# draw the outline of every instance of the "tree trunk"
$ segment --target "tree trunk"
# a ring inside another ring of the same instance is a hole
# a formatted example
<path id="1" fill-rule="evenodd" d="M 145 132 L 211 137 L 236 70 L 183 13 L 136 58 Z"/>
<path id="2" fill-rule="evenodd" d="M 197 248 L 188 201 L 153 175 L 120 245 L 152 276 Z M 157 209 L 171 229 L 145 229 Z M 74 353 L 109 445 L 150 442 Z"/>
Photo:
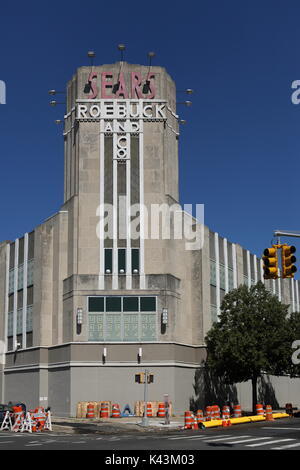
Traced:
<path id="1" fill-rule="evenodd" d="M 256 412 L 257 396 L 257 376 L 253 376 L 252 379 L 252 407 L 253 413 L 255 416 Z"/>

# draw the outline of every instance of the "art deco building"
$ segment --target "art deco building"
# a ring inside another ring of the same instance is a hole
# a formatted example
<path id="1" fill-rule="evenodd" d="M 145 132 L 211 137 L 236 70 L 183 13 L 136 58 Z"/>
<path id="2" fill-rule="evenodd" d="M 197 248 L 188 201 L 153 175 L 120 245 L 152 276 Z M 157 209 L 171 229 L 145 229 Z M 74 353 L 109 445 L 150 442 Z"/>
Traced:
<path id="1" fill-rule="evenodd" d="M 178 212 L 194 231 L 196 243 L 181 237 L 155 236 L 156 224 L 150 219 L 160 213 L 160 220 L 166 222 L 169 218 L 168 209 L 178 206 L 178 143 L 179 131 L 175 84 L 164 68 L 119 63 L 79 68 L 67 85 L 67 105 L 64 129 L 64 202 L 58 212 L 21 238 L 0 243 L 0 338 L 4 347 L 0 368 L 1 402 L 21 400 L 31 406 L 50 405 L 55 415 L 75 415 L 77 401 L 111 400 L 123 406 L 143 399 L 143 387 L 135 382 L 135 374 L 147 369 L 154 374 L 154 383 L 149 386 L 149 400 L 161 400 L 165 392 L 169 394 L 176 412 L 184 412 L 194 395 L 195 376 L 205 355 L 205 336 L 218 315 L 222 299 L 226 292 L 244 283 L 250 286 L 263 278 L 261 260 L 238 244 L 229 242 L 187 214 Z M 295 310 L 299 310 L 299 283 L 293 280 L 283 282 L 278 280 L 270 283 L 268 287 Z M 250 388 L 245 384 L 237 387 L 242 407 L 250 407 Z M 296 403 L 296 381 L 288 400 L 286 393 L 282 400 Z M 170 210 L 171 232 L 175 233 L 175 213 Z M 199 193 L 200 201 L 205 203 L 205 195 Z M 278 387 L 279 401 L 284 388 Z"/>

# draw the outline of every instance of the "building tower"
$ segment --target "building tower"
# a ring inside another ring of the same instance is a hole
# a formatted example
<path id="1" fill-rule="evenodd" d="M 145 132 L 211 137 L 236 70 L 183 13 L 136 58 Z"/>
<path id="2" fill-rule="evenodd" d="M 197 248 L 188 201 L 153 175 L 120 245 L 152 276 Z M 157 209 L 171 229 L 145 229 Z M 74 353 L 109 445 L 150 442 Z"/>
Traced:
<path id="1" fill-rule="evenodd" d="M 129 403 L 142 398 L 141 390 L 134 382 L 135 373 L 147 367 L 155 376 L 150 398 L 160 400 L 166 392 L 182 408 L 182 393 L 191 395 L 194 371 L 199 363 L 203 344 L 197 270 L 191 273 L 191 262 L 197 255 L 185 250 L 182 238 L 173 239 L 167 232 L 174 229 L 174 209 L 182 216 L 178 200 L 178 122 L 175 84 L 164 68 L 135 65 L 119 62 L 112 65 L 79 68 L 67 86 L 67 105 L 64 130 L 64 202 L 60 211 L 28 234 L 12 243 L 3 242 L 1 252 L 3 266 L 4 316 L 3 334 L 7 344 L 6 364 L 3 376 L 3 394 L 17 400 L 19 380 L 25 383 L 22 399 L 30 404 L 50 404 L 55 412 L 62 415 L 74 415 L 77 401 L 109 399 Z M 197 289 L 191 298 L 193 283 Z M 194 303 L 198 313 L 194 314 Z"/>
<path id="2" fill-rule="evenodd" d="M 119 63 L 79 68 L 67 85 L 67 105 L 64 128 L 64 201 L 60 210 L 21 238 L 0 243 L 0 384 L 1 402 L 23 401 L 31 408 L 50 405 L 57 416 L 75 416 L 77 402 L 110 400 L 123 406 L 144 398 L 141 386 L 135 383 L 135 375 L 147 368 L 154 376 L 154 383 L 149 386 L 149 400 L 162 400 L 165 393 L 169 395 L 176 413 L 188 408 L 198 386 L 199 371 L 205 355 L 205 335 L 219 315 L 224 295 L 241 284 L 250 286 L 263 279 L 262 261 L 241 246 L 219 236 L 182 210 L 178 203 L 178 139 L 179 133 L 175 84 L 164 68 Z M 298 280 L 279 280 L 269 282 L 269 288 L 295 311 L 299 311 L 300 288 Z M 251 398 L 250 387 L 246 384 L 238 388 L 242 406 L 246 408 Z"/>

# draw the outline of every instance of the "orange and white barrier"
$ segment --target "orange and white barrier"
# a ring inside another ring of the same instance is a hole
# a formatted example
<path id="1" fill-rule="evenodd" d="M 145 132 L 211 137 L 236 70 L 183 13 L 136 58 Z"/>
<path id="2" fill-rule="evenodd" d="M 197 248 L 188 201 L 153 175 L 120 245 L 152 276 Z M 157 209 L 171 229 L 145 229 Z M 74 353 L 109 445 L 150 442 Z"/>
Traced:
<path id="1" fill-rule="evenodd" d="M 120 418 L 121 416 L 121 414 L 119 404 L 113 404 L 112 407 L 112 413 L 111 417 L 114 418 Z"/>
<path id="2" fill-rule="evenodd" d="M 264 416 L 264 414 L 263 405 L 261 404 L 256 404 L 256 415 L 260 416 Z"/>
<path id="3" fill-rule="evenodd" d="M 207 406 L 206 409 L 206 421 L 210 421 L 212 418 L 213 420 L 212 415 L 212 406 Z"/>
<path id="4" fill-rule="evenodd" d="M 240 418 L 242 415 L 241 405 L 234 405 L 234 418 Z"/>
<path id="5" fill-rule="evenodd" d="M 36 409 L 28 411 L 26 414 L 20 411 L 13 413 L 7 411 L 4 418 L 0 428 L 0 431 L 5 430 L 9 430 L 15 432 L 40 432 L 45 430 L 52 431 L 51 415 L 50 411 L 45 412 L 44 408 L 40 407 Z"/>
<path id="6" fill-rule="evenodd" d="M 8 410 L 5 414 L 4 419 L 1 424 L 0 431 L 7 430 L 11 431 L 12 427 L 12 423 L 11 414 Z"/>
<path id="7" fill-rule="evenodd" d="M 229 420 L 230 418 L 230 407 L 228 406 L 223 406 L 222 411 L 222 419 L 225 420 Z"/>
<path id="8" fill-rule="evenodd" d="M 274 421 L 272 410 L 272 409 L 271 405 L 266 405 L 266 421 Z"/>
<path id="9" fill-rule="evenodd" d="M 147 417 L 151 417 L 153 416 L 152 411 L 152 405 L 149 401 L 147 404 L 147 409 L 146 411 Z"/>
<path id="10" fill-rule="evenodd" d="M 95 418 L 95 407 L 93 403 L 89 403 L 87 407 L 87 412 L 86 416 L 88 419 L 92 419 Z"/>
<path id="11" fill-rule="evenodd" d="M 197 410 L 197 421 L 198 425 L 204 421 L 203 411 L 201 410 Z"/>
<path id="12" fill-rule="evenodd" d="M 164 403 L 160 402 L 158 405 L 158 409 L 157 416 L 161 418 L 165 417 L 165 407 Z"/>
<path id="13" fill-rule="evenodd" d="M 103 418 L 109 418 L 109 407 L 108 403 L 102 402 L 101 404 L 100 417 Z"/>
<path id="14" fill-rule="evenodd" d="M 184 429 L 192 429 L 194 421 L 194 418 L 192 412 L 188 411 L 185 411 L 185 418 Z"/>

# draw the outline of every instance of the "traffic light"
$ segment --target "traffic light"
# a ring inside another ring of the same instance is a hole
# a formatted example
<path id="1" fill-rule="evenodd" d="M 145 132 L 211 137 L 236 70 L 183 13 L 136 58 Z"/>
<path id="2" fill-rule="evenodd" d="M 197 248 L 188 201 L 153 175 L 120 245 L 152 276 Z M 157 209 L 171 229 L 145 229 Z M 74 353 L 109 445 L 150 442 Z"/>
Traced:
<path id="1" fill-rule="evenodd" d="M 142 372 L 142 373 L 135 374 L 135 382 L 138 383 L 142 384 L 145 383 L 145 373 Z"/>
<path id="2" fill-rule="evenodd" d="M 293 278 L 294 274 L 297 270 L 296 266 L 293 264 L 296 262 L 296 258 L 293 254 L 297 251 L 296 250 L 295 246 L 282 245 L 282 278 Z"/>
<path id="3" fill-rule="evenodd" d="M 263 261 L 264 279 L 277 279 L 278 277 L 278 262 L 277 247 L 273 245 L 273 246 L 274 247 L 265 249 L 263 253 Z"/>
<path id="4" fill-rule="evenodd" d="M 135 382 L 137 383 L 144 384 L 145 382 L 145 374 L 144 372 L 140 372 L 142 373 L 135 374 Z M 147 383 L 149 384 L 154 383 L 154 374 L 150 373 L 148 373 L 147 376 Z"/>
<path id="5" fill-rule="evenodd" d="M 154 383 L 154 375 L 151 373 L 149 373 L 148 376 L 148 384 L 153 383 Z"/>

